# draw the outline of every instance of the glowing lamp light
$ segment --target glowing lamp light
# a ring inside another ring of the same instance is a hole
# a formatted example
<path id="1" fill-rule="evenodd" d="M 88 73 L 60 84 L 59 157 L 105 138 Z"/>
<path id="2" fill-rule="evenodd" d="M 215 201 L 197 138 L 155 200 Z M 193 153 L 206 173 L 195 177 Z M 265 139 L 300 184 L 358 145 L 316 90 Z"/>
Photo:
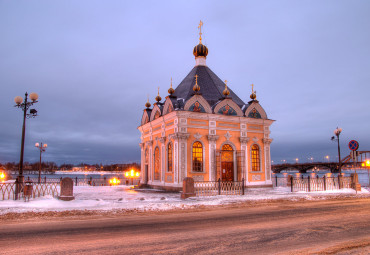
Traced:
<path id="1" fill-rule="evenodd" d="M 129 177 L 129 173 L 127 172 L 125 172 L 125 176 L 128 177 Z"/>
<path id="2" fill-rule="evenodd" d="M 115 178 L 110 179 L 109 182 L 111 185 L 118 185 L 120 182 L 120 180 L 114 177 Z"/>
<path id="3" fill-rule="evenodd" d="M 136 177 L 139 177 L 140 175 L 140 173 L 138 172 L 136 172 Z"/>
<path id="4" fill-rule="evenodd" d="M 0 174 L 0 179 L 3 183 L 5 179 L 5 175 L 2 171 Z"/>
<path id="5" fill-rule="evenodd" d="M 366 167 L 370 167 L 370 160 L 366 160 L 366 164 L 365 162 Z"/>

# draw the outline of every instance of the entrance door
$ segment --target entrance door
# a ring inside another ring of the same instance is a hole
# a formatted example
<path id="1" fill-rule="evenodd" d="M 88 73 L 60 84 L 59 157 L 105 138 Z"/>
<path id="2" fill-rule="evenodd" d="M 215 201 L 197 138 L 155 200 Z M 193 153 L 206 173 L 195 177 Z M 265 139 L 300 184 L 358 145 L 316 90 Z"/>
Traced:
<path id="1" fill-rule="evenodd" d="M 222 172 L 222 181 L 234 181 L 234 171 L 233 162 L 222 162 L 221 166 Z"/>

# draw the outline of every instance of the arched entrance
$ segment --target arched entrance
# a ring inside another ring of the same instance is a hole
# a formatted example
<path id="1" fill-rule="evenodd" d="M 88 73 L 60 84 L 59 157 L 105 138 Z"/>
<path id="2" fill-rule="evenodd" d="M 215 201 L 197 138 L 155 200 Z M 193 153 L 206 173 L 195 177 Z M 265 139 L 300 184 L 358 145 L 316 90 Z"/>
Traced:
<path id="1" fill-rule="evenodd" d="M 221 180 L 224 181 L 234 181 L 234 153 L 233 148 L 228 144 L 226 144 L 222 146 L 221 155 L 221 170 L 222 176 Z"/>

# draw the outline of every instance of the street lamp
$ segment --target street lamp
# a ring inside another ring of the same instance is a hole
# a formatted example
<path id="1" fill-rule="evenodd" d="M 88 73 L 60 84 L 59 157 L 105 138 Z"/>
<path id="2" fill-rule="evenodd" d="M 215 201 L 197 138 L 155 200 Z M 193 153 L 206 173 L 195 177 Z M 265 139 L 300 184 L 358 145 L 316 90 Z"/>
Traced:
<path id="1" fill-rule="evenodd" d="M 328 162 L 330 162 L 329 158 L 330 160 L 330 157 L 328 155 L 324 157 L 326 158 Z"/>
<path id="2" fill-rule="evenodd" d="M 299 161 L 299 159 L 298 158 L 295 159 L 296 163 L 297 165 Z"/>
<path id="3" fill-rule="evenodd" d="M 37 143 L 36 142 L 35 147 L 39 149 L 40 153 L 39 169 L 38 183 L 41 183 L 41 164 L 42 152 L 45 152 L 47 147 L 47 144 L 43 144 L 41 141 L 41 143 Z"/>
<path id="4" fill-rule="evenodd" d="M 35 93 L 31 93 L 29 96 L 30 101 L 28 101 L 28 93 L 26 91 L 24 101 L 23 103 L 23 98 L 19 96 L 16 96 L 14 100 L 16 104 L 15 107 L 16 107 L 20 108 L 23 112 L 23 124 L 22 131 L 21 150 L 19 168 L 18 183 L 24 183 L 23 168 L 24 144 L 25 140 L 26 118 L 30 118 L 38 116 L 37 115 L 37 111 L 34 109 L 30 109 L 29 114 L 28 111 L 29 107 L 35 103 L 37 103 L 38 95 Z"/>
<path id="5" fill-rule="evenodd" d="M 129 172 L 125 172 L 126 179 L 127 178 L 131 178 L 131 182 L 133 186 L 133 178 L 136 178 L 134 177 L 138 178 L 140 176 L 140 172 L 138 172 L 133 169 L 132 168 Z"/>
<path id="6" fill-rule="evenodd" d="M 334 131 L 335 136 L 332 136 L 331 139 L 333 141 L 337 141 L 338 147 L 338 152 L 339 164 L 339 168 L 338 168 L 340 175 L 341 173 L 341 164 L 342 164 L 341 162 L 340 147 L 339 137 L 342 131 L 342 128 L 338 128 L 338 126 Z"/>

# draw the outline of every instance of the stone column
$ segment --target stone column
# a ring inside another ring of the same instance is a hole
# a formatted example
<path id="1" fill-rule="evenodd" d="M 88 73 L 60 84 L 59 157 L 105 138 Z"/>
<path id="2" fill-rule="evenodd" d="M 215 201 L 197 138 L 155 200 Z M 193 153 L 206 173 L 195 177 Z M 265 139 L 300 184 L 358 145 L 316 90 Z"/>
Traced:
<path id="1" fill-rule="evenodd" d="M 266 181 L 271 181 L 271 168 L 270 151 L 270 145 L 272 141 L 272 139 L 267 138 L 263 138 L 262 140 L 264 144 L 265 168 Z"/>
<path id="2" fill-rule="evenodd" d="M 145 170 L 145 145 L 144 143 L 140 143 L 141 153 L 141 174 L 140 183 L 144 183 L 145 178 L 144 174 Z"/>
<path id="3" fill-rule="evenodd" d="M 248 181 L 248 165 L 249 159 L 247 149 L 247 144 L 250 138 L 246 137 L 239 137 L 241 145 L 241 150 L 244 151 L 244 158 L 245 156 L 244 163 L 244 176 L 245 185 Z"/>
<path id="4" fill-rule="evenodd" d="M 215 155 L 216 151 L 216 141 L 218 140 L 219 136 L 217 135 L 209 135 L 207 136 L 209 143 L 209 181 L 216 181 L 216 175 L 217 177 L 216 170 L 216 159 Z"/>
<path id="5" fill-rule="evenodd" d="M 153 164 L 152 160 L 153 148 L 153 141 L 151 140 L 146 142 L 146 145 L 149 150 L 148 161 L 149 161 L 148 164 L 148 183 L 151 183 L 153 180 Z"/>
<path id="6" fill-rule="evenodd" d="M 164 136 L 162 136 L 159 140 L 161 144 L 161 175 L 160 179 L 163 184 L 165 180 L 166 163 L 166 160 L 167 152 L 165 144 L 166 140 L 166 137 Z"/>
<path id="7" fill-rule="evenodd" d="M 189 138 L 189 134 L 187 133 L 175 133 L 175 136 L 178 141 L 178 146 L 179 152 L 178 150 L 179 160 L 179 165 L 178 163 L 179 168 L 178 173 L 178 177 L 177 182 L 179 183 L 183 181 L 183 180 L 186 176 L 187 166 L 186 162 L 187 150 L 187 139 Z"/>

